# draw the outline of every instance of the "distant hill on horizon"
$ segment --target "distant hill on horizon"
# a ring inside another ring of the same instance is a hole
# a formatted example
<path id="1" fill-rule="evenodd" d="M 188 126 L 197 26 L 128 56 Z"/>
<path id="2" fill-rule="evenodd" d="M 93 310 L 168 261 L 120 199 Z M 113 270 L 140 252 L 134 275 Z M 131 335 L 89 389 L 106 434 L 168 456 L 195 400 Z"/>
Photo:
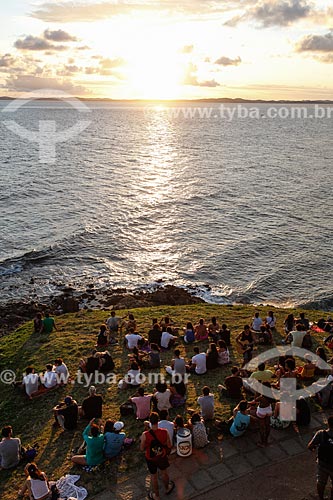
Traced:
<path id="1" fill-rule="evenodd" d="M 258 104 L 262 103 L 287 104 L 333 104 L 333 100 L 318 99 L 314 100 L 309 99 L 303 100 L 288 100 L 282 99 L 276 100 L 272 99 L 268 100 L 260 99 L 227 98 L 212 98 L 190 99 L 122 99 L 102 98 L 94 97 L 90 98 L 84 97 L 79 97 L 73 96 L 77 99 L 83 101 L 114 102 L 132 103 L 136 102 L 138 103 L 142 102 L 145 103 L 149 102 L 154 103 L 170 103 L 187 102 L 191 103 L 195 102 L 206 103 L 249 103 Z M 27 99 L 22 97 L 16 97 L 0 96 L 0 100 L 6 100 Z M 48 97 L 46 98 L 38 98 L 33 100 L 39 100 L 56 101 L 62 99 Z"/>

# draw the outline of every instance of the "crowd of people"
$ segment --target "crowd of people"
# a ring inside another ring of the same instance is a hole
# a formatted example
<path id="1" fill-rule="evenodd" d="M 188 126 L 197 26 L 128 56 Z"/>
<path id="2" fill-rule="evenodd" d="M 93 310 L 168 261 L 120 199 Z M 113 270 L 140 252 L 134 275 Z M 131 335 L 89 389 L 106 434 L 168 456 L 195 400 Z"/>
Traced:
<path id="1" fill-rule="evenodd" d="M 122 346 L 128 357 L 128 369 L 118 384 L 118 390 L 134 390 L 134 394 L 126 399 L 126 403 L 132 407 L 135 418 L 140 421 L 144 430 L 140 440 L 140 448 L 145 451 L 148 468 L 152 476 L 152 487 L 151 498 L 159 499 L 157 469 L 161 471 L 166 493 L 172 492 L 174 485 L 167 475 L 168 457 L 163 451 L 163 460 L 157 461 L 151 457 L 152 442 L 155 448 L 174 450 L 178 431 L 185 428 L 189 430 L 194 448 L 201 448 L 210 443 L 206 425 L 215 425 L 218 432 L 227 433 L 234 438 L 239 438 L 251 427 L 258 428 L 260 439 L 257 446 L 264 447 L 268 445 L 271 428 L 284 429 L 290 425 L 300 426 L 309 424 L 311 415 L 306 399 L 298 399 L 296 409 L 296 422 L 288 421 L 281 412 L 281 404 L 272 397 L 256 393 L 248 381 L 255 380 L 270 388 L 279 389 L 281 380 L 285 378 L 295 378 L 297 384 L 314 380 L 316 376 L 332 377 L 317 397 L 324 408 L 333 404 L 333 374 L 318 366 L 317 357 L 327 362 L 326 348 L 333 344 L 333 332 L 329 331 L 330 321 L 321 326 L 313 325 L 330 334 L 317 349 L 315 360 L 310 352 L 314 344 L 311 333 L 312 326 L 303 312 L 298 319 L 289 313 L 284 323 L 285 336 L 280 343 L 309 350 L 303 365 L 297 366 L 297 361 L 292 354 L 280 356 L 275 366 L 270 369 L 264 363 L 260 363 L 255 371 L 249 371 L 248 364 L 257 348 L 273 345 L 277 319 L 271 310 L 263 320 L 257 311 L 250 322 L 234 336 L 236 350 L 243 360 L 237 365 L 231 345 L 231 331 L 225 323 L 220 324 L 216 317 L 207 322 L 202 318 L 194 325 L 189 321 L 182 330 L 168 317 L 153 320 L 147 335 L 139 333 L 134 315 L 117 316 L 114 310 L 100 327 L 95 346 L 90 355 L 79 360 L 79 368 L 83 373 L 110 372 L 115 368 L 114 356 L 110 352 L 113 346 Z M 90 386 L 88 394 L 80 406 L 69 393 L 61 402 L 53 408 L 54 424 L 65 431 L 76 429 L 80 418 L 90 421 L 83 431 L 83 441 L 71 459 L 74 464 L 87 467 L 94 467 L 120 454 L 126 439 L 123 421 L 103 419 L 103 399 L 94 386 Z M 31 399 L 57 387 L 66 385 L 71 378 L 63 358 L 58 358 L 52 363 L 47 363 L 42 377 L 29 365 L 22 381 L 16 384 L 24 389 L 26 396 Z M 204 380 L 206 374 L 214 370 L 218 374 L 220 368 L 230 365 L 230 373 L 217 387 L 215 394 L 206 384 L 202 384 L 201 393 L 197 398 L 197 408 L 187 410 L 189 417 L 185 422 L 178 409 L 186 407 L 188 375 Z M 21 450 L 20 439 L 12 437 L 12 427 L 6 426 L 2 431 L 3 440 L 0 444 L 1 467 L 5 469 L 14 467 L 20 462 Z M 19 495 L 28 491 L 31 498 L 44 498 L 46 477 L 34 463 L 26 470 L 27 479 Z M 161 370 L 172 377 L 168 384 L 162 375 L 150 392 L 142 386 L 140 375 L 146 370 Z M 229 419 L 215 421 L 215 401 L 226 397 L 236 402 Z M 54 319 L 46 314 L 44 320 L 39 312 L 34 321 L 34 333 L 48 336 L 56 327 Z M 182 354 L 182 346 L 189 350 L 189 344 L 193 344 L 193 355 L 186 359 Z M 164 353 L 172 351 L 173 355 L 171 362 L 163 364 Z M 172 410 L 178 414 L 171 420 Z"/>

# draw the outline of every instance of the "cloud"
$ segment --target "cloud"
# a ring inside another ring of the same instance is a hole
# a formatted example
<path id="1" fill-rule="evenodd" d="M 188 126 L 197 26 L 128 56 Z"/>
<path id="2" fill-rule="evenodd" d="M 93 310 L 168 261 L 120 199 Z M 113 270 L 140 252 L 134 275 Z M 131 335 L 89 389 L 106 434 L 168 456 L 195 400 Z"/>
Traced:
<path id="1" fill-rule="evenodd" d="M 67 47 L 63 45 L 55 45 L 50 43 L 46 40 L 44 38 L 32 36 L 33 35 L 29 35 L 21 39 L 15 40 L 14 47 L 20 50 L 39 51 L 47 50 L 58 51 L 62 51 L 67 49 Z"/>
<path id="2" fill-rule="evenodd" d="M 333 29 L 324 35 L 308 35 L 302 38 L 296 45 L 296 50 L 299 52 L 308 52 L 306 51 L 315 52 L 333 52 Z"/>
<path id="3" fill-rule="evenodd" d="M 311 11 L 311 7 L 307 4 L 306 0 L 261 0 L 254 6 L 249 6 L 245 13 L 241 15 L 238 15 L 225 22 L 224 25 L 230 27 L 235 27 L 241 22 L 249 20 L 255 20 L 260 26 L 265 28 L 275 26 L 280 26 L 284 27 L 292 24 L 297 21 L 310 15 Z"/>
<path id="4" fill-rule="evenodd" d="M 49 30 L 45 30 L 44 33 L 44 38 L 51 41 L 56 42 L 64 42 L 77 41 L 77 38 L 64 31 L 60 29 L 58 30 L 53 30 L 55 31 Z"/>
<path id="5" fill-rule="evenodd" d="M 185 46 L 181 48 L 179 52 L 183 54 L 189 54 L 193 52 L 194 46 L 192 45 L 185 45 Z"/>
<path id="6" fill-rule="evenodd" d="M 107 58 L 101 58 L 99 62 L 99 65 L 104 69 L 111 69 L 116 67 L 123 66 L 125 62 L 122 58 L 117 58 L 113 59 Z"/>
<path id="7" fill-rule="evenodd" d="M 241 62 L 241 58 L 238 56 L 237 58 L 233 59 L 223 56 L 222 56 L 213 63 L 215 64 L 225 66 L 236 66 L 240 64 Z"/>
<path id="8" fill-rule="evenodd" d="M 0 56 L 0 68 L 8 68 L 14 64 L 15 60 L 11 55 L 7 53 L 2 56 Z"/>
<path id="9" fill-rule="evenodd" d="M 139 0 L 131 2 L 121 0 L 110 2 L 112 1 L 81 2 L 68 2 L 64 1 L 56 2 L 45 2 L 38 6 L 35 10 L 31 12 L 31 16 L 42 20 L 46 22 L 91 22 L 97 20 L 105 19 L 120 15 L 143 11 L 152 11 L 161 12 L 165 11 L 172 14 L 203 14 L 221 12 L 226 10 L 230 10 L 230 0 L 225 0 L 221 2 L 214 0 L 144 0 Z M 239 0 L 233 0 L 234 6 L 237 7 Z"/>
<path id="10" fill-rule="evenodd" d="M 221 85 L 213 79 L 212 80 L 200 81 L 198 80 L 197 71 L 197 66 L 190 62 L 187 66 L 184 79 L 183 80 L 182 84 L 185 85 L 204 87 L 216 87 Z"/>
<path id="11" fill-rule="evenodd" d="M 61 90 L 70 94 L 80 95 L 86 93 L 87 91 L 84 87 L 75 85 L 71 82 L 67 80 L 59 80 L 55 78 L 51 77 L 42 77 L 30 75 L 21 75 L 19 76 L 11 77 L 6 80 L 6 88 L 11 91 L 29 91 L 45 89 Z"/>

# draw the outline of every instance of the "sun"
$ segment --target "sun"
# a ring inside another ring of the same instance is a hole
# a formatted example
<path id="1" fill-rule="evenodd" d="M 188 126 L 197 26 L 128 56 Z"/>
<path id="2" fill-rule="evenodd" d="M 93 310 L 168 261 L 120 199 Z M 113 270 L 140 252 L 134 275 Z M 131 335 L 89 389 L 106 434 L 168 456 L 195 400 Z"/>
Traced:
<path id="1" fill-rule="evenodd" d="M 182 90 L 181 82 L 182 74 L 182 65 L 177 50 L 170 44 L 170 40 L 166 38 L 156 38 L 152 40 L 145 40 L 138 46 L 128 62 L 128 82 L 131 89 L 131 93 L 135 98 L 146 99 L 172 99 L 179 98 Z"/>

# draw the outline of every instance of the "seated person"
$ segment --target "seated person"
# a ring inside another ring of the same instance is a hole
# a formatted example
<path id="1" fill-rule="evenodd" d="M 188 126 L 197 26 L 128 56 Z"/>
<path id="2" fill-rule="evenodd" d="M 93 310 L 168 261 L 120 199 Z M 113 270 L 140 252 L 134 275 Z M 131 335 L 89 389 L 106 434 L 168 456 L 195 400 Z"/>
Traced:
<path id="1" fill-rule="evenodd" d="M 220 384 L 218 388 L 221 392 L 221 394 L 231 398 L 240 400 L 242 398 L 243 380 L 240 375 L 240 371 L 238 367 L 234 366 L 231 370 L 231 375 L 226 378 L 224 382 L 224 386 Z"/>
<path id="2" fill-rule="evenodd" d="M 223 340 L 219 340 L 218 343 L 218 365 L 221 366 L 225 365 L 230 363 L 230 357 L 229 350 L 228 350 L 226 342 Z"/>
<path id="3" fill-rule="evenodd" d="M 56 358 L 55 363 L 54 370 L 57 375 L 58 384 L 63 385 L 67 384 L 69 378 L 69 374 L 68 369 L 66 365 L 63 361 L 62 358 Z"/>
<path id="4" fill-rule="evenodd" d="M 174 438 L 175 430 L 173 422 L 170 422 L 169 419 L 168 411 L 167 410 L 163 410 L 159 412 L 160 418 L 158 422 L 158 428 L 165 429 L 166 429 L 169 435 L 171 445 L 172 444 L 174 443 Z"/>
<path id="5" fill-rule="evenodd" d="M 148 356 L 148 353 L 144 352 L 140 350 L 136 347 L 135 346 L 130 354 L 128 354 L 128 356 L 131 363 L 133 361 L 137 363 L 140 368 L 143 368 L 146 364 L 145 358 Z"/>
<path id="6" fill-rule="evenodd" d="M 200 318 L 199 323 L 194 327 L 195 335 L 196 340 L 201 341 L 208 340 L 208 330 L 206 324 L 204 323 L 204 319 Z"/>
<path id="7" fill-rule="evenodd" d="M 311 354 L 306 354 L 305 353 L 304 358 L 306 361 L 304 365 L 302 367 L 298 367 L 297 371 L 301 379 L 306 380 L 310 380 L 314 378 L 316 367 L 315 363 L 313 363 Z"/>
<path id="8" fill-rule="evenodd" d="M 121 432 L 124 427 L 124 423 L 120 421 L 114 422 L 108 419 L 105 424 L 104 431 L 104 454 L 107 459 L 111 459 L 119 455 L 122 449 L 126 436 L 125 432 Z"/>
<path id="9" fill-rule="evenodd" d="M 194 355 L 191 360 L 189 367 L 188 367 L 190 372 L 194 373 L 197 375 L 203 375 L 207 372 L 206 357 L 206 353 L 200 353 L 199 349 L 198 347 L 194 347 Z"/>
<path id="10" fill-rule="evenodd" d="M 153 343 L 158 345 L 159 347 L 161 344 L 161 340 L 162 332 L 160 327 L 158 323 L 156 317 L 153 321 L 152 329 L 148 332 L 148 340 L 149 344 L 152 344 Z M 155 320 L 155 324 L 154 322 Z"/>
<path id="11" fill-rule="evenodd" d="M 154 391 L 154 402 L 156 405 L 157 411 L 159 412 L 162 410 L 166 410 L 168 411 L 171 407 L 170 396 L 171 398 L 171 392 L 169 388 L 168 390 L 167 384 L 161 381 L 157 383 L 156 384 Z"/>
<path id="12" fill-rule="evenodd" d="M 205 447 L 209 442 L 208 438 L 207 431 L 204 421 L 201 417 L 199 413 L 193 413 L 188 423 L 187 427 L 191 430 L 192 434 L 193 446 L 194 448 L 199 449 Z"/>
<path id="13" fill-rule="evenodd" d="M 226 324 L 222 324 L 222 326 L 218 336 L 220 340 L 222 340 L 227 344 L 225 345 L 230 346 L 231 344 L 230 338 L 231 334 L 230 329 L 228 329 Z"/>
<path id="14" fill-rule="evenodd" d="M 180 354 L 181 354 L 179 349 L 175 349 L 174 353 L 174 357 L 171 362 L 171 365 L 165 367 L 166 371 L 168 374 L 173 376 L 177 374 L 183 377 L 185 375 L 186 371 L 186 364 L 185 359 L 180 356 Z"/>
<path id="15" fill-rule="evenodd" d="M 216 344 L 215 343 L 211 343 L 209 349 L 207 350 L 206 357 L 206 364 L 207 370 L 210 370 L 215 369 L 219 367 L 219 355 Z"/>
<path id="16" fill-rule="evenodd" d="M 104 435 L 101 431 L 101 425 L 95 423 L 95 419 L 92 419 L 87 426 L 83 432 L 83 438 L 86 444 L 86 455 L 74 455 L 71 459 L 73 463 L 84 466 L 87 465 L 93 467 L 98 465 L 104 462 Z"/>
<path id="17" fill-rule="evenodd" d="M 278 402 L 276 402 L 273 415 L 270 418 L 270 426 L 274 429 L 278 430 L 283 429 L 285 429 L 289 427 L 291 422 L 290 420 L 285 420 L 281 418 L 281 404 L 278 400 Z"/>
<path id="18" fill-rule="evenodd" d="M 90 420 L 94 418 L 101 418 L 102 416 L 103 399 L 101 395 L 96 393 L 96 387 L 92 385 L 89 389 L 89 396 L 84 399 L 81 406 L 80 411 L 80 416 Z"/>
<path id="19" fill-rule="evenodd" d="M 253 318 L 251 327 L 254 332 L 259 332 L 260 330 L 261 325 L 262 327 L 263 322 L 259 315 L 259 312 L 255 312 L 254 318 Z"/>
<path id="20" fill-rule="evenodd" d="M 310 323 L 308 319 L 306 317 L 305 319 L 305 314 L 303 311 L 301 314 L 300 312 L 300 317 L 299 319 L 295 319 L 295 324 L 301 324 L 303 328 L 303 330 L 309 330 L 310 326 Z"/>
<path id="21" fill-rule="evenodd" d="M 234 437 L 238 437 L 243 436 L 250 424 L 251 420 L 255 418 L 250 416 L 248 408 L 248 404 L 246 400 L 241 400 L 238 404 L 233 410 L 233 416 L 227 421 L 216 421 L 216 427 L 221 431 L 225 433 L 230 433 Z"/>
<path id="22" fill-rule="evenodd" d="M 99 370 L 105 373 L 109 372 L 113 370 L 115 366 L 113 359 L 109 351 L 105 350 L 95 354 L 98 356 L 100 362 L 100 366 Z"/>
<path id="23" fill-rule="evenodd" d="M 127 373 L 124 377 L 124 380 L 126 384 L 126 388 L 135 388 L 140 386 L 141 380 L 140 374 L 141 372 L 139 367 L 136 362 L 131 362 L 130 367 L 130 368 Z"/>
<path id="24" fill-rule="evenodd" d="M 21 442 L 19 438 L 12 438 L 12 426 L 7 426 L 2 429 L 2 440 L 0 443 L 0 469 L 10 469 L 16 467 L 19 463 L 21 459 Z"/>
<path id="25" fill-rule="evenodd" d="M 138 333 L 137 334 L 133 328 L 130 328 L 129 333 L 128 332 L 125 336 L 125 342 L 126 346 L 129 350 L 133 350 L 134 347 L 138 347 L 138 342 L 142 339 L 142 335 L 141 337 Z"/>
<path id="26" fill-rule="evenodd" d="M 175 418 L 173 424 L 174 422 L 175 435 L 177 435 L 177 433 L 180 429 L 181 430 L 185 428 L 188 428 L 187 424 L 184 423 L 184 419 L 183 416 L 179 415 L 178 414 Z"/>
<path id="27" fill-rule="evenodd" d="M 310 330 L 306 332 L 303 338 L 302 344 L 302 348 L 305 349 L 311 350 L 313 345 L 313 341 L 312 339 L 311 332 Z"/>
<path id="28" fill-rule="evenodd" d="M 129 318 L 127 322 L 123 322 L 121 326 L 121 330 L 124 325 L 126 333 L 131 333 L 132 331 L 135 332 L 137 327 L 137 324 L 133 314 L 129 313 L 128 318 Z"/>
<path id="29" fill-rule="evenodd" d="M 265 363 L 260 363 L 258 366 L 258 370 L 254 372 L 250 375 L 250 378 L 258 380 L 260 382 L 270 382 L 272 378 L 276 377 L 275 376 L 274 373 L 270 370 L 266 368 Z"/>
<path id="30" fill-rule="evenodd" d="M 171 328 L 171 333 L 177 333 L 178 329 L 179 328 L 174 328 L 175 323 L 169 316 L 165 316 L 160 322 L 160 326 L 163 330 L 163 328 L 169 329 L 167 328 Z"/>
<path id="31" fill-rule="evenodd" d="M 108 334 L 106 325 L 102 324 L 101 326 L 100 324 L 100 331 L 97 338 L 97 347 L 106 347 L 108 343 Z"/>
<path id="32" fill-rule="evenodd" d="M 75 400 L 70 396 L 66 396 L 63 403 L 58 404 L 57 406 L 53 408 L 53 411 L 55 419 L 55 425 L 60 425 L 63 430 L 72 430 L 77 427 L 78 415 L 78 406 Z"/>
<path id="33" fill-rule="evenodd" d="M 267 345 L 271 345 L 273 340 L 272 333 L 270 328 L 267 323 L 263 325 L 262 324 L 258 333 L 258 340 L 259 344 Z"/>
<path id="34" fill-rule="evenodd" d="M 33 394 L 38 392 L 39 382 L 39 377 L 37 373 L 36 375 L 34 368 L 29 366 L 26 370 L 26 374 L 23 378 L 22 385 L 24 387 L 26 395 L 31 399 Z"/>
<path id="35" fill-rule="evenodd" d="M 96 350 L 93 350 L 90 356 L 88 356 L 86 360 L 82 358 L 79 363 L 79 367 L 82 372 L 84 373 L 91 374 L 95 373 L 95 371 L 99 371 L 101 364 L 101 362 L 98 354 Z"/>
<path id="36" fill-rule="evenodd" d="M 177 408 L 183 406 L 186 402 L 186 394 L 187 390 L 184 381 L 178 381 L 172 380 L 170 383 L 170 391 L 171 393 L 170 402 L 173 408 Z"/>
<path id="37" fill-rule="evenodd" d="M 172 334 L 172 330 L 171 327 L 167 327 L 166 330 L 167 331 L 162 331 L 161 340 L 161 346 L 163 349 L 167 349 L 169 350 L 174 344 L 177 337 Z"/>
<path id="38" fill-rule="evenodd" d="M 297 324 L 296 326 L 296 330 L 291 331 L 288 336 L 286 342 L 288 342 L 288 337 L 291 337 L 291 346 L 294 347 L 302 347 L 303 340 L 306 333 L 302 324 Z"/>
<path id="39" fill-rule="evenodd" d="M 284 327 L 287 338 L 289 333 L 294 330 L 294 316 L 291 312 L 287 317 L 284 322 Z"/>
<path id="40" fill-rule="evenodd" d="M 276 319 L 274 315 L 273 311 L 269 311 L 268 314 L 268 316 L 266 318 L 266 323 L 271 329 L 275 328 L 276 324 Z"/>
<path id="41" fill-rule="evenodd" d="M 191 322 L 188 322 L 186 327 L 184 330 L 184 342 L 187 343 L 193 343 L 195 340 L 195 333 L 194 328 Z"/>
<path id="42" fill-rule="evenodd" d="M 25 468 L 24 471 L 26 478 L 25 482 L 18 494 L 18 497 L 23 498 L 26 492 L 28 492 L 30 500 L 45 500 L 49 498 L 50 490 L 48 480 L 46 474 L 38 469 L 37 465 L 34 463 L 28 463 Z"/>
<path id="43" fill-rule="evenodd" d="M 130 398 L 130 402 L 131 402 L 135 405 L 136 409 L 136 418 L 139 420 L 144 420 L 148 418 L 150 414 L 151 401 L 152 395 L 150 394 L 145 394 L 144 388 L 140 387 L 136 393 Z"/>
<path id="44" fill-rule="evenodd" d="M 215 343 L 218 339 L 218 338 L 220 327 L 215 316 L 213 316 L 211 320 L 211 322 L 208 326 L 208 334 L 213 340 Z"/>
<path id="45" fill-rule="evenodd" d="M 238 347 L 239 352 L 243 355 L 243 365 L 249 362 L 252 358 L 252 353 L 255 342 L 255 337 L 249 326 L 250 325 L 245 325 L 243 330 L 236 338 L 236 343 Z"/>
<path id="46" fill-rule="evenodd" d="M 148 354 L 148 359 L 147 368 L 152 368 L 150 369 L 156 368 L 160 368 L 161 361 L 160 356 L 160 350 L 157 344 L 152 343 L 150 346 L 151 350 Z"/>
<path id="47" fill-rule="evenodd" d="M 44 373 L 43 378 L 43 385 L 45 389 L 49 390 L 55 388 L 58 384 L 57 375 L 55 371 L 53 371 L 53 367 L 51 364 L 47 364 L 46 367 L 47 371 Z"/>
<path id="48" fill-rule="evenodd" d="M 210 394 L 210 389 L 208 386 L 204 386 L 202 390 L 202 396 L 198 397 L 197 401 L 201 409 L 201 413 L 200 411 L 201 417 L 205 420 L 209 420 L 213 419 L 214 415 L 214 396 L 211 392 Z"/>

